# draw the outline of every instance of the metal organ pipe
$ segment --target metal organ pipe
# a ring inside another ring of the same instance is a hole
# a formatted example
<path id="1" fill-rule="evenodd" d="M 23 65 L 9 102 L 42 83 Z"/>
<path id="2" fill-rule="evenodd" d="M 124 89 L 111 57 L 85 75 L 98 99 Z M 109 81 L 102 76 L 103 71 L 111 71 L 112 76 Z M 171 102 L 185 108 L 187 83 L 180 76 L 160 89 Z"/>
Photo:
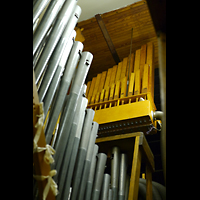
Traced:
<path id="1" fill-rule="evenodd" d="M 56 17 L 62 6 L 66 0 L 52 0 L 49 5 L 42 19 L 33 36 L 33 55 L 34 55 L 41 42 L 45 36 L 51 25 L 56 18 Z"/>
<path id="2" fill-rule="evenodd" d="M 90 169 L 92 156 L 94 148 L 96 137 L 98 132 L 99 124 L 97 122 L 93 122 L 93 125 L 91 135 L 89 141 L 87 152 L 86 158 L 84 162 L 83 170 L 81 179 L 80 183 L 79 190 L 77 198 L 79 200 L 84 200 L 84 196 L 87 182 L 88 178 L 89 171 Z"/>
<path id="3" fill-rule="evenodd" d="M 119 174 L 120 158 L 120 151 L 119 147 L 113 147 L 112 150 L 111 167 L 111 186 L 113 194 L 112 197 L 113 195 L 113 200 L 117 200 L 118 196 L 118 190 Z"/>
<path id="4" fill-rule="evenodd" d="M 92 136 L 92 132 L 93 127 L 92 123 L 94 116 L 94 111 L 91 109 L 87 109 L 87 112 L 85 120 L 80 143 L 77 157 L 75 169 L 73 177 L 72 188 L 71 200 L 77 200 L 78 191 L 79 191 L 80 182 L 82 175 L 83 170 L 84 162 L 86 158 L 87 151 L 90 137 Z M 96 138 L 96 135 L 95 136 Z"/>
<path id="5" fill-rule="evenodd" d="M 88 177 L 86 188 L 85 194 L 85 198 L 83 199 L 88 200 L 92 199 L 91 198 L 93 184 L 95 172 L 96 165 L 97 161 L 97 157 L 98 149 L 99 149 L 98 145 L 95 144 L 94 147 L 92 158 L 91 165 Z"/>
<path id="6" fill-rule="evenodd" d="M 73 39 L 71 38 L 75 37 L 75 33 L 73 31 L 70 37 L 70 40 L 69 40 L 67 45 L 62 56 L 57 68 L 50 85 L 45 96 L 43 101 L 44 103 L 44 115 L 46 116 L 48 112 L 49 108 L 52 103 L 54 96 L 58 87 L 59 82 L 63 71 L 65 66 L 65 64 L 67 61 L 68 56 L 71 50 L 73 43 Z M 49 144 L 51 139 L 51 135 L 48 139 L 47 136 L 46 139 L 47 144 Z M 48 122 L 47 125 L 45 129 L 48 127 Z M 65 63 L 63 63 L 63 60 L 65 60 Z M 46 131 L 45 130 L 45 135 L 46 135 Z"/>
<path id="7" fill-rule="evenodd" d="M 33 24 L 34 24 L 36 20 L 45 8 L 49 2 L 51 0 L 39 0 L 34 4 L 33 9 Z"/>
<path id="8" fill-rule="evenodd" d="M 97 164 L 95 177 L 94 182 L 92 194 L 92 200 L 99 200 L 100 193 L 103 180 L 103 176 L 105 168 L 106 161 L 107 159 L 107 155 L 103 153 L 99 153 L 98 155 L 98 159 Z"/>
<path id="9" fill-rule="evenodd" d="M 100 200 L 108 200 L 109 192 L 110 179 L 110 175 L 108 174 L 104 174 L 104 177 L 102 186 L 101 191 Z"/>
<path id="10" fill-rule="evenodd" d="M 126 182 L 127 166 L 127 155 L 123 153 L 121 154 L 120 165 L 119 181 L 119 187 L 118 200 L 125 200 L 125 186 Z"/>
<path id="11" fill-rule="evenodd" d="M 54 158 L 55 158 L 55 162 L 58 168 L 56 169 L 59 169 L 61 165 L 62 159 L 63 159 L 64 149 L 67 143 L 71 126 L 74 116 L 76 110 L 78 97 L 80 93 L 81 89 L 82 86 L 84 82 L 93 58 L 92 54 L 88 52 L 83 52 L 76 73 L 75 77 L 72 83 L 70 94 L 66 104 L 67 108 L 65 115 L 63 115 L 63 119 L 62 124 L 59 125 L 58 133 L 58 137 L 55 144 L 55 148 L 56 152 Z M 50 136 L 52 133 L 49 132 Z"/>
<path id="12" fill-rule="evenodd" d="M 83 44 L 79 42 L 75 42 L 69 56 L 69 58 L 67 61 L 67 62 L 64 73 L 61 80 L 60 85 L 58 92 L 58 95 L 56 96 L 55 103 L 52 107 L 50 112 L 51 114 L 51 116 L 49 118 L 49 124 L 47 124 L 47 131 L 45 131 L 47 135 L 51 135 L 46 137 L 50 137 L 53 132 L 54 128 L 56 124 L 60 113 L 63 107 L 67 94 L 69 87 L 77 65 L 80 58 L 80 53 L 81 53 L 83 48 Z M 63 57 L 65 55 L 64 53 Z M 45 111 L 47 110 L 46 108 Z"/>
<path id="13" fill-rule="evenodd" d="M 47 42 L 35 68 L 35 78 L 36 84 L 37 84 L 44 70 L 46 65 L 50 58 L 62 34 L 65 29 L 66 28 L 70 35 L 76 24 L 81 13 L 81 8 L 77 5 L 75 6 L 76 3 L 76 0 L 70 0 L 72 1 L 67 1 L 63 6 L 55 23 L 53 27 Z M 68 20 L 69 22 L 70 14 L 71 16 L 71 17 L 69 25 L 71 26 L 67 26 Z M 71 14 L 73 10 L 73 14 L 71 15 Z M 74 10 L 74 5 L 75 7 L 75 9 Z"/>

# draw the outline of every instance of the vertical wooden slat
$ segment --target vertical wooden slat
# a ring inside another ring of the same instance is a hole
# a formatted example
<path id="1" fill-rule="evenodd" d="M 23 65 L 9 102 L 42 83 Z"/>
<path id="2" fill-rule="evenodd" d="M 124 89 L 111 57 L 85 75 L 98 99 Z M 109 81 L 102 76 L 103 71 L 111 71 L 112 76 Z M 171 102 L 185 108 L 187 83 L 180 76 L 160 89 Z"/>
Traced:
<path id="1" fill-rule="evenodd" d="M 111 77 L 109 85 L 110 86 L 113 84 L 111 83 L 115 83 L 116 75 L 118 65 L 114 65 L 116 66 L 113 66 L 112 70 Z"/>
<path id="2" fill-rule="evenodd" d="M 94 103 L 95 97 L 97 93 L 100 83 L 101 76 L 102 74 L 101 73 L 97 75 L 97 78 L 95 84 L 94 89 L 91 100 L 91 103 Z"/>
<path id="3" fill-rule="evenodd" d="M 107 71 L 103 71 L 105 72 L 102 72 L 100 83 L 97 94 L 96 93 L 95 103 L 98 103 L 99 101 L 99 100 L 102 90 L 104 87 L 106 77 Z"/>
<path id="4" fill-rule="evenodd" d="M 109 100 L 112 100 L 114 98 L 114 94 L 115 86 L 117 84 L 113 83 L 112 82 L 111 86 L 109 98 Z"/>
<path id="5" fill-rule="evenodd" d="M 126 76 L 126 72 L 128 61 L 128 57 L 127 57 L 123 59 L 122 66 L 121 74 L 120 79 L 122 79 Z"/>
<path id="6" fill-rule="evenodd" d="M 128 64 L 126 72 L 126 76 L 128 77 L 128 69 L 129 69 L 129 81 L 130 79 L 131 74 L 134 70 L 134 53 L 131 54 L 130 68 L 130 70 L 129 67 L 129 60 L 130 56 L 129 54 L 128 60 Z"/>
<path id="7" fill-rule="evenodd" d="M 149 90 L 151 93 L 153 100 L 154 98 L 154 72 L 153 57 L 153 44 L 152 42 L 148 42 L 147 45 L 147 58 L 146 65 L 147 63 L 150 67 L 149 72 Z"/>
<path id="8" fill-rule="evenodd" d="M 121 82 L 119 79 L 116 83 L 115 91 L 114 95 L 114 99 L 120 98 L 119 97 L 120 87 Z"/>
<path id="9" fill-rule="evenodd" d="M 137 69 L 135 75 L 135 84 L 134 95 L 136 95 L 140 94 L 141 81 L 140 74 L 140 69 Z"/>
<path id="10" fill-rule="evenodd" d="M 127 77 L 125 76 L 121 81 L 121 91 L 120 98 L 126 97 L 126 93 L 127 81 Z"/>
<path id="11" fill-rule="evenodd" d="M 103 102 L 104 100 L 105 89 L 102 89 L 100 96 L 100 102 Z"/>
<path id="12" fill-rule="evenodd" d="M 112 71 L 112 68 L 109 68 L 107 74 L 105 82 L 104 89 L 106 89 L 109 85 Z"/>
<path id="13" fill-rule="evenodd" d="M 134 85 L 135 79 L 135 74 L 133 73 L 130 74 L 130 79 L 128 92 L 128 96 L 134 95 L 133 94 Z"/>
<path id="14" fill-rule="evenodd" d="M 140 51 L 142 50 L 139 49 L 137 51 L 136 49 L 135 57 L 134 68 L 134 72 L 136 75 L 136 71 L 139 69 L 140 65 Z"/>
<path id="15" fill-rule="evenodd" d="M 120 79 L 122 67 L 122 62 L 119 62 L 118 65 L 116 76 L 115 83 L 118 83 L 116 82 L 120 80 Z"/>
<path id="16" fill-rule="evenodd" d="M 141 75 L 140 73 L 141 80 L 143 78 L 143 74 L 144 66 L 146 62 L 146 44 L 141 46 L 140 57 L 140 71 Z"/>
<path id="17" fill-rule="evenodd" d="M 149 77 L 149 65 L 147 64 L 145 64 L 144 67 L 143 77 L 142 82 L 142 93 L 147 93 L 148 91 Z"/>
<path id="18" fill-rule="evenodd" d="M 104 101 L 107 101 L 109 97 L 110 89 L 110 87 L 108 85 L 105 90 L 105 94 Z"/>
<path id="19" fill-rule="evenodd" d="M 86 97 L 88 97 L 89 92 L 91 84 L 91 81 L 88 81 L 87 86 L 86 93 Z"/>
<path id="20" fill-rule="evenodd" d="M 90 102 L 94 89 L 95 84 L 97 77 L 93 77 L 92 81 L 88 95 L 88 104 L 90 104 Z"/>

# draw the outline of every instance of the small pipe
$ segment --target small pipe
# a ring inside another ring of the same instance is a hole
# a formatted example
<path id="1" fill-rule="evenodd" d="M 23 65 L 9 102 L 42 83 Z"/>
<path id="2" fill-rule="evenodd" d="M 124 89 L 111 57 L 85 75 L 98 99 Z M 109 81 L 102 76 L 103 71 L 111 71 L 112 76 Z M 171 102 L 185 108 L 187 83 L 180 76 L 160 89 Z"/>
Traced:
<path id="1" fill-rule="evenodd" d="M 97 164 L 95 177 L 94 182 L 92 194 L 92 200 L 99 200 L 100 193 L 102 185 L 103 179 L 103 175 L 105 170 L 105 166 L 107 158 L 107 155 L 103 153 L 99 153 L 98 155 L 98 159 Z"/>
<path id="2" fill-rule="evenodd" d="M 130 181 L 130 177 L 127 173 L 126 179 L 125 190 L 125 200 L 128 200 L 129 191 Z"/>
<path id="3" fill-rule="evenodd" d="M 95 144 L 93 152 L 91 164 L 90 169 L 88 176 L 88 179 L 86 189 L 85 196 L 85 200 L 90 200 L 91 198 L 93 183 L 94 179 L 95 171 L 97 160 L 97 155 L 99 147 L 99 146 Z"/>
<path id="4" fill-rule="evenodd" d="M 86 158 L 89 141 L 92 134 L 92 130 L 93 126 L 92 123 L 94 116 L 95 111 L 91 109 L 87 109 L 87 112 L 83 127 L 81 139 L 78 152 L 77 158 L 75 166 L 73 178 L 72 185 L 72 189 L 71 200 L 77 200 L 77 196 L 79 191 L 80 181 L 82 177 L 84 162 Z M 95 136 L 96 138 L 96 133 Z"/>
<path id="5" fill-rule="evenodd" d="M 119 181 L 119 187 L 118 200 L 125 200 L 125 185 L 126 181 L 127 167 L 127 155 L 123 153 L 119 156 L 121 156 L 120 162 L 120 166 Z"/>
<path id="6" fill-rule="evenodd" d="M 163 116 L 163 112 L 161 111 L 156 111 L 154 112 L 153 113 L 153 121 L 157 120 L 161 120 L 162 121 Z"/>
<path id="7" fill-rule="evenodd" d="M 110 175 L 108 174 L 104 174 L 103 182 L 101 190 L 100 199 L 101 200 L 108 200 L 109 191 L 110 179 Z"/>
<path id="8" fill-rule="evenodd" d="M 86 110 L 84 116 L 78 124 L 76 134 L 75 132 L 75 137 L 72 150 L 73 154 L 71 154 L 71 155 L 68 168 L 67 174 L 65 179 L 64 188 L 65 188 L 62 192 L 62 199 L 68 199 L 70 192 L 70 188 L 72 180 L 72 175 L 73 177 L 75 163 L 77 158 L 78 150 L 80 142 L 81 135 L 82 131 L 83 124 L 86 114 Z M 88 101 L 87 98 L 86 100 Z"/>
<path id="9" fill-rule="evenodd" d="M 112 189 L 109 189 L 108 200 L 112 200 Z"/>
<path id="10" fill-rule="evenodd" d="M 91 161 L 94 149 L 96 137 L 97 137 L 98 130 L 99 124 L 97 122 L 93 122 L 93 125 L 90 138 L 89 140 L 89 144 L 88 145 L 86 158 L 84 162 L 84 165 L 81 179 L 80 183 L 79 190 L 77 198 L 79 200 L 83 200 L 84 198 L 85 191 L 88 178 L 89 170 L 90 172 Z"/>
<path id="11" fill-rule="evenodd" d="M 113 200 L 117 200 L 118 194 L 118 187 L 119 177 L 119 173 L 120 157 L 120 149 L 117 147 L 113 147 L 112 149 L 111 166 L 111 186 L 113 194 Z"/>

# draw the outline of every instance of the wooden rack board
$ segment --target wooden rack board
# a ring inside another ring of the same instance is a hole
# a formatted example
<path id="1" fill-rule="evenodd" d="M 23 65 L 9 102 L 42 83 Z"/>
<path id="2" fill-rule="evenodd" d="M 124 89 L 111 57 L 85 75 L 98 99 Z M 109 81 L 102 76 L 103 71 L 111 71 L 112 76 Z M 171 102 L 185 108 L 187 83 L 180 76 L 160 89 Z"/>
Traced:
<path id="1" fill-rule="evenodd" d="M 146 195 L 146 200 L 152 200 L 152 174 L 155 170 L 154 161 L 154 157 L 143 133 L 141 132 L 133 132 L 135 133 L 130 133 L 112 136 L 99 138 L 96 139 L 96 143 L 99 147 L 99 151 L 107 154 L 109 159 L 110 156 L 112 147 L 117 146 L 119 147 L 122 152 L 127 153 L 129 164 L 131 163 L 132 164 L 131 175 L 128 200 L 134 200 L 138 199 L 138 195 L 139 183 L 140 174 L 141 162 L 145 162 L 146 166 L 146 182 L 147 180 L 146 187 L 147 190 Z"/>

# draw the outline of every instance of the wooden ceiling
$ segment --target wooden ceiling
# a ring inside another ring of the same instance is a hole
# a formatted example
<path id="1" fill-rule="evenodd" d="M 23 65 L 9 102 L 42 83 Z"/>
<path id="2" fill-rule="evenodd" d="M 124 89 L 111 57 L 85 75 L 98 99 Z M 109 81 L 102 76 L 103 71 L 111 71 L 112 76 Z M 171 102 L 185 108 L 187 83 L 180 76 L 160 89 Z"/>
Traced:
<path id="1" fill-rule="evenodd" d="M 132 52 L 134 52 L 138 49 L 144 44 L 148 42 L 152 41 L 154 45 L 154 61 L 155 67 L 158 67 L 158 49 L 157 38 L 155 30 L 151 16 L 146 1 L 140 1 L 126 7 L 106 13 L 102 14 L 101 15 L 115 48 L 118 55 L 122 62 L 123 58 L 128 56 L 130 52 L 131 34 L 132 27 L 133 29 Z M 89 71 L 86 79 L 86 83 L 98 74 L 112 67 L 116 64 L 109 49 L 105 40 L 98 24 L 95 17 L 78 23 L 77 26 L 83 30 L 82 33 L 85 38 L 84 45 L 84 51 L 88 51 L 92 53 L 94 57 Z"/>

